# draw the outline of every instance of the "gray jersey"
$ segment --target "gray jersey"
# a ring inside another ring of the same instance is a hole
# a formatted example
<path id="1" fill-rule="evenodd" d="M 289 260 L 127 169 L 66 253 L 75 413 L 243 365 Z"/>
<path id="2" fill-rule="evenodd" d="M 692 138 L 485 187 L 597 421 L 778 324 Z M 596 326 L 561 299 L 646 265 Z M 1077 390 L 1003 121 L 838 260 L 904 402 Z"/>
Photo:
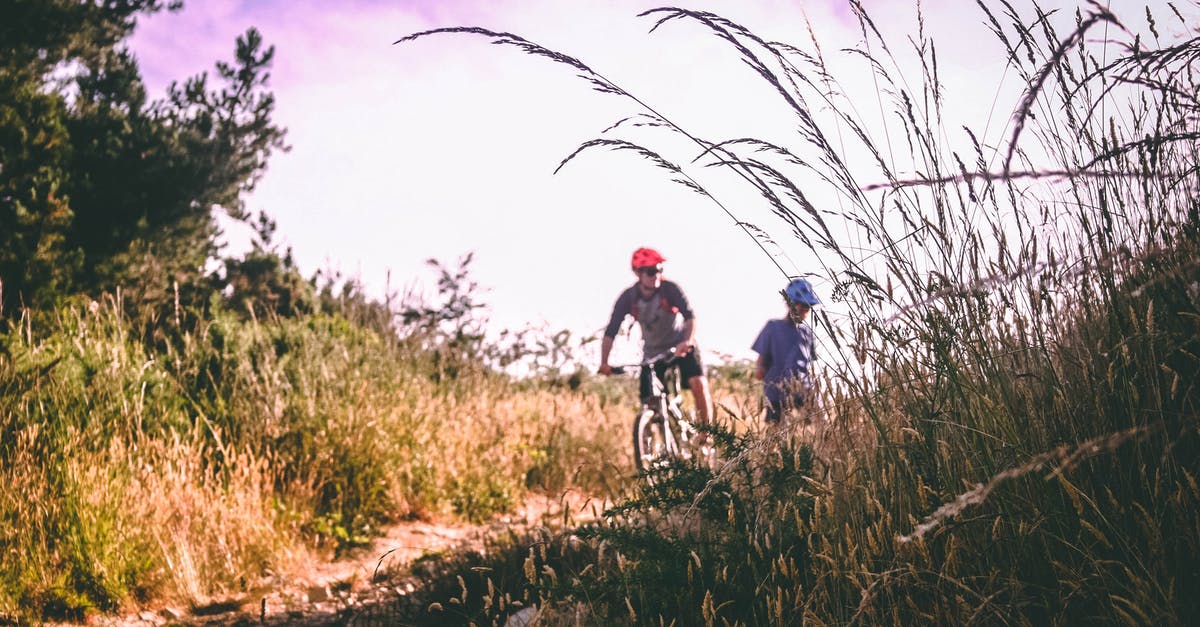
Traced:
<path id="1" fill-rule="evenodd" d="M 633 315 L 640 327 L 643 345 L 643 358 L 647 359 L 670 350 L 685 339 L 684 324 L 694 316 L 687 298 L 677 284 L 663 279 L 658 290 L 648 298 L 643 298 L 637 285 L 623 291 L 616 302 L 605 333 L 606 337 L 615 338 L 626 315 Z"/>

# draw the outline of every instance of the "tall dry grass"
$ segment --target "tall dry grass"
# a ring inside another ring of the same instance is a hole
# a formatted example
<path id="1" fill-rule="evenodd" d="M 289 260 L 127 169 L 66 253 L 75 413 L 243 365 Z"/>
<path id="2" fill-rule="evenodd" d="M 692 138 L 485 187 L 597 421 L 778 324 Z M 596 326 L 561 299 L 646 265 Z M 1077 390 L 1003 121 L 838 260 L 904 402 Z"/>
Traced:
<path id="1" fill-rule="evenodd" d="M 388 522 L 408 517 L 485 519 L 521 504 L 528 490 L 559 491 L 571 486 L 602 493 L 629 467 L 625 433 L 628 407 L 606 401 L 595 380 L 577 386 L 516 382 L 452 343 L 439 328 L 400 327 L 391 320 L 320 313 L 261 319 L 213 305 L 207 311 L 182 311 L 157 321 L 132 318 L 116 297 L 100 301 L 74 300 L 51 312 L 28 312 L 0 337 L 0 516 L 0 614 L 6 620 L 77 619 L 150 600 L 199 605 L 292 575 L 315 557 L 363 544 Z"/>
<path id="2" fill-rule="evenodd" d="M 639 125 L 614 124 L 615 133 L 669 129 L 696 145 L 693 154 L 670 155 L 627 135 L 601 138 L 579 148 L 631 151 L 730 213 L 731 203 L 705 185 L 705 170 L 733 172 L 767 205 L 784 230 L 745 229 L 764 246 L 787 236 L 818 253 L 822 267 L 812 269 L 847 317 L 817 311 L 816 324 L 826 350 L 821 392 L 826 426 L 759 440 L 724 437 L 728 465 L 720 471 L 691 468 L 633 498 L 583 535 L 594 538 L 590 565 L 548 578 L 536 556 L 524 601 L 574 617 L 582 603 L 595 622 L 711 624 L 1191 624 L 1200 619 L 1198 559 L 1200 320 L 1200 234 L 1196 66 L 1200 39 L 1174 6 L 1118 17 L 1096 3 L 1072 12 L 1011 3 L 979 4 L 980 28 L 1001 41 L 1008 68 L 1025 86 L 1009 124 L 998 133 L 959 127 L 942 106 L 950 86 L 938 75 L 937 46 L 926 36 L 920 3 L 911 66 L 893 51 L 861 4 L 850 2 L 863 37 L 849 52 L 876 86 L 879 125 L 834 72 L 815 38 L 804 45 L 777 44 L 715 14 L 674 8 L 647 11 L 656 28 L 695 27 L 727 43 L 792 117 L 798 134 L 771 138 L 704 138 L 575 59 L 509 34 L 463 27 L 417 34 L 402 41 L 440 33 L 476 34 L 570 67 L 599 90 L 644 106 Z M 463 621 L 506 616 L 486 604 Z"/>

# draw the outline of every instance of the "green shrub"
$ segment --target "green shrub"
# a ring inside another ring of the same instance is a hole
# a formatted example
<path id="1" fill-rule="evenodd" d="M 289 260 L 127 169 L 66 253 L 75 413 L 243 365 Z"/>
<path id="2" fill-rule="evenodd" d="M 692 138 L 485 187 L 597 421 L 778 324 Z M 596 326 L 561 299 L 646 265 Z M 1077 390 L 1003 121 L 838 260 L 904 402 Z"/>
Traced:
<path id="1" fill-rule="evenodd" d="M 116 300 L 68 302 L 52 316 L 31 312 L 0 335 L 0 479 L 6 487 L 0 502 L 0 611 L 30 618 L 80 618 L 141 599 L 173 597 L 196 604 L 246 586 L 267 571 L 291 568 L 290 557 L 311 549 L 342 549 L 363 544 L 391 519 L 448 513 L 479 522 L 521 503 L 532 468 L 566 477 L 579 461 L 577 447 L 594 447 L 599 458 L 612 459 L 611 419 L 585 393 L 513 386 L 507 375 L 478 367 L 448 379 L 435 377 L 428 349 L 409 337 L 383 336 L 336 313 L 316 313 L 259 320 L 212 303 L 206 310 L 154 322 L 131 319 Z"/>

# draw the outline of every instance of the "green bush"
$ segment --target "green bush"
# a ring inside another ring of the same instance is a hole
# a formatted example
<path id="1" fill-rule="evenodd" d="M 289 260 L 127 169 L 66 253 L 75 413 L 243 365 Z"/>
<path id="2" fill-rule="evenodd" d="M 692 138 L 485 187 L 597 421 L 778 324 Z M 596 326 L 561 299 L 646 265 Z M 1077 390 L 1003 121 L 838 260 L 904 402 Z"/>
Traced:
<path id="1" fill-rule="evenodd" d="M 580 461 L 573 447 L 592 447 L 611 460 L 610 418 L 585 393 L 513 387 L 508 376 L 476 365 L 452 378 L 434 377 L 436 364 L 421 341 L 394 333 L 386 336 L 332 312 L 260 319 L 212 302 L 204 309 L 153 321 L 132 319 L 114 298 L 101 303 L 82 299 L 68 302 L 51 315 L 35 312 L 7 326 L 0 340 L 0 479 L 7 487 L 0 500 L 0 610 L 31 618 L 81 618 L 94 611 L 110 612 L 133 600 L 164 597 L 198 603 L 244 586 L 306 547 L 340 550 L 367 542 L 388 520 L 448 512 L 478 522 L 521 503 L 531 469 L 563 476 Z"/>

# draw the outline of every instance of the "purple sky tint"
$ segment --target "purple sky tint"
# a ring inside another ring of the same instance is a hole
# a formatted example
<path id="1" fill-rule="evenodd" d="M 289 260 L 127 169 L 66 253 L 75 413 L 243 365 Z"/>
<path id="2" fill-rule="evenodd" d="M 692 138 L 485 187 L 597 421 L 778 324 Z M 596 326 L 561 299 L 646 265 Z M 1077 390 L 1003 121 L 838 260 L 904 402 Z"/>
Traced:
<path id="1" fill-rule="evenodd" d="M 277 121 L 288 128 L 292 152 L 275 156 L 247 208 L 270 213 L 306 274 L 328 265 L 361 277 L 375 293 L 382 293 L 389 269 L 393 288 L 431 283 L 424 261 L 430 257 L 450 261 L 467 252 L 476 252 L 475 278 L 487 288 L 496 326 L 518 328 L 528 321 L 590 334 L 602 327 L 618 291 L 634 279 L 626 268 L 629 252 L 641 245 L 658 246 L 669 259 L 667 274 L 681 283 L 696 305 L 702 346 L 737 358 L 752 357 L 748 347 L 764 320 L 781 314 L 777 293 L 784 278 L 720 209 L 629 154 L 592 152 L 552 176 L 560 159 L 638 107 L 592 91 L 565 68 L 474 37 L 448 36 L 392 45 L 401 36 L 430 28 L 471 25 L 512 32 L 585 61 L 687 128 L 713 139 L 753 136 L 796 142 L 795 123 L 776 97 L 719 40 L 695 24 L 676 21 L 648 35 L 652 21 L 635 15 L 662 3 L 551 0 L 447 1 L 190 0 L 181 13 L 156 15 L 140 25 L 132 43 L 153 94 L 232 55 L 234 38 L 254 25 L 277 50 L 271 85 L 277 95 Z M 1003 71 L 1003 55 L 974 4 L 957 0 L 924 1 L 926 31 L 936 38 L 950 121 L 945 142 L 963 141 L 959 121 L 981 131 L 981 140 L 999 146 L 1020 87 Z M 852 97 L 849 104 L 873 124 L 881 120 L 880 89 L 856 58 L 840 51 L 859 42 L 860 32 L 844 0 L 707 2 L 688 1 L 669 4 L 716 11 L 771 39 L 809 47 L 809 26 Z M 740 220 L 752 221 L 775 235 L 788 273 L 813 270 L 818 264 L 744 186 L 708 171 L 701 172 Z M 912 79 L 918 79 L 906 35 L 916 31 L 915 2 L 864 1 Z M 696 150 L 651 128 L 629 134 L 686 163 Z M 838 200 L 813 190 L 816 202 L 836 210 Z M 231 226 L 228 238 L 235 247 L 246 238 Z"/>

